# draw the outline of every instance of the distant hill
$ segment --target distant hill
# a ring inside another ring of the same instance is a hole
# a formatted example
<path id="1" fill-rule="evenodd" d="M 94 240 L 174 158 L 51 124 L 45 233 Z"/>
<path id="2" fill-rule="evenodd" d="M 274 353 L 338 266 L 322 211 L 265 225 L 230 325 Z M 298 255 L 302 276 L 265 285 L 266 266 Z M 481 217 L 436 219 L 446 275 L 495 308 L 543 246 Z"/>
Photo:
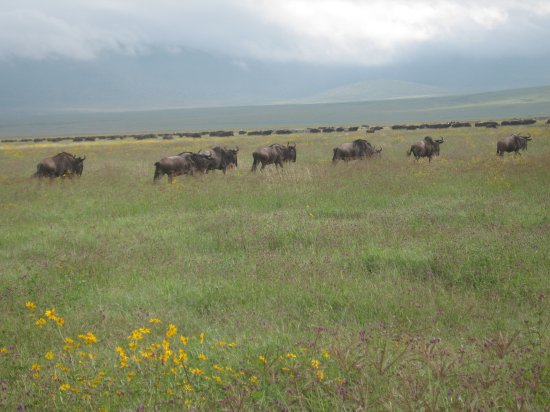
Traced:
<path id="1" fill-rule="evenodd" d="M 88 111 L 57 111 L 52 113 L 15 115 L 0 111 L 0 136 L 72 135 L 82 133 L 91 134 L 131 132 L 149 132 L 179 130 L 229 130 L 264 128 L 303 127 L 331 125 L 389 124 L 407 122 L 413 123 L 456 120 L 499 119 L 519 117 L 550 117 L 550 85 L 531 88 L 472 94 L 417 98 L 406 98 L 356 102 L 335 103 L 267 105 L 155 110 L 113 111 L 92 110 Z"/>
<path id="2" fill-rule="evenodd" d="M 343 86 L 326 90 L 313 95 L 291 100 L 284 103 L 308 104 L 325 103 L 351 102 L 358 101 L 376 101 L 392 99 L 412 98 L 442 96 L 447 95 L 456 94 L 455 91 L 420 83 L 386 79 L 374 80 L 358 82 Z"/>

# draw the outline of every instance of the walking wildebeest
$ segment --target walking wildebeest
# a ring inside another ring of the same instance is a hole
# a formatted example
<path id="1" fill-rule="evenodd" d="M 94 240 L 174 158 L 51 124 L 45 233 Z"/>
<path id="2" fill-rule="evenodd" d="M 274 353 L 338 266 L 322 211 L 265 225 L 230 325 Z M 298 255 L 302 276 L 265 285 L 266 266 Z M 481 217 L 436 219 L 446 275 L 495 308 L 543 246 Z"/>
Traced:
<path id="1" fill-rule="evenodd" d="M 416 160 L 422 157 L 428 157 L 430 163 L 432 157 L 439 155 L 439 144 L 443 143 L 443 139 L 435 141 L 429 136 L 426 136 L 424 139 L 413 144 L 410 149 L 407 153 L 407 157 L 413 154 Z"/>
<path id="2" fill-rule="evenodd" d="M 523 136 L 516 134 L 511 135 L 502 139 L 497 142 L 497 155 L 503 156 L 504 152 L 514 152 L 515 155 L 520 154 L 519 150 L 527 150 L 527 144 L 531 139 L 531 135 Z"/>
<path id="3" fill-rule="evenodd" d="M 207 150 L 202 150 L 198 153 L 211 156 L 207 169 L 207 173 L 211 170 L 222 170 L 225 175 L 226 169 L 233 166 L 236 167 L 238 166 L 237 158 L 237 154 L 239 150 L 238 146 L 234 149 L 228 149 L 224 147 L 217 146 Z"/>
<path id="4" fill-rule="evenodd" d="M 168 175 L 168 181 L 170 184 L 175 176 L 188 174 L 192 176 L 196 172 L 206 172 L 211 159 L 210 155 L 201 154 L 189 152 L 183 152 L 178 155 L 166 157 L 155 163 L 154 182 L 161 178 L 164 174 Z"/>
<path id="5" fill-rule="evenodd" d="M 367 141 L 363 139 L 359 139 L 348 143 L 344 143 L 333 149 L 333 157 L 332 162 L 335 163 L 339 160 L 345 160 L 362 159 L 381 153 L 382 149 L 383 148 L 377 149 L 373 146 Z"/>
<path id="6" fill-rule="evenodd" d="M 278 144 L 273 144 L 269 146 L 257 149 L 253 153 L 253 163 L 251 171 L 255 172 L 257 168 L 258 164 L 262 163 L 261 170 L 263 170 L 267 164 L 275 164 L 278 169 L 279 166 L 283 168 L 283 161 L 296 161 L 296 144 L 290 145 L 289 143 L 285 146 Z"/>
<path id="7" fill-rule="evenodd" d="M 73 175 L 81 176 L 83 171 L 83 162 L 86 157 L 78 157 L 66 152 L 61 152 L 54 156 L 43 159 L 37 166 L 37 171 L 32 175 L 39 178 L 46 177 L 53 178 L 61 176 L 75 176 Z"/>

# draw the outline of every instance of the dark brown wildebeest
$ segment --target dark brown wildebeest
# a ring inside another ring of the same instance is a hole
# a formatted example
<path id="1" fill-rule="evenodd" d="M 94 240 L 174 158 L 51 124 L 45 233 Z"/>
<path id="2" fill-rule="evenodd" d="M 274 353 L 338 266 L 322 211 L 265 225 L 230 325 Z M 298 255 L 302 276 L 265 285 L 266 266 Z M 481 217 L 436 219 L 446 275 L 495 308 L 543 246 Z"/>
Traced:
<path id="1" fill-rule="evenodd" d="M 382 149 L 383 148 L 377 149 L 373 146 L 367 141 L 363 139 L 357 139 L 352 142 L 344 143 L 337 147 L 333 149 L 333 157 L 332 162 L 335 163 L 339 160 L 345 160 L 362 159 L 381 153 Z"/>
<path id="2" fill-rule="evenodd" d="M 436 149 L 439 154 L 439 144 L 443 142 L 442 139 L 435 142 L 430 136 L 426 136 L 424 139 L 413 144 L 407 154 L 409 156 L 413 154 L 416 160 L 422 157 L 428 157 L 430 163 L 432 157 L 436 155 Z"/>
<path id="3" fill-rule="evenodd" d="M 264 166 L 271 164 L 275 164 L 278 169 L 279 165 L 282 169 L 283 165 L 283 161 L 285 157 L 283 146 L 279 144 L 272 144 L 272 145 L 258 149 L 253 152 L 253 163 L 251 171 L 255 172 L 259 163 L 261 163 L 261 171 L 266 167 Z"/>
<path id="4" fill-rule="evenodd" d="M 519 150 L 527 150 L 527 144 L 531 139 L 531 135 L 523 136 L 516 134 L 511 135 L 502 139 L 497 142 L 497 155 L 503 156 L 504 152 L 514 152 L 515 155 L 520 154 Z"/>
<path id="5" fill-rule="evenodd" d="M 62 152 L 54 156 L 43 159 L 37 166 L 37 170 L 32 176 L 40 178 L 45 177 L 53 178 L 61 176 L 67 176 L 71 177 L 75 175 L 77 176 L 81 176 L 83 171 L 83 162 L 86 157 L 78 157 L 66 152 Z"/>
<path id="6" fill-rule="evenodd" d="M 196 172 L 206 172 L 211 159 L 210 155 L 201 154 L 189 152 L 183 152 L 175 156 L 166 157 L 155 163 L 155 172 L 153 181 L 160 179 L 165 173 L 168 177 L 168 181 L 170 184 L 175 176 L 188 174 L 192 176 Z"/>
<path id="7" fill-rule="evenodd" d="M 219 146 L 217 146 L 207 150 L 201 150 L 198 154 L 210 155 L 211 159 L 209 160 L 207 168 L 206 173 L 211 170 L 222 170 L 225 175 L 227 167 L 238 167 L 237 154 L 239 150 L 238 146 L 234 149 L 229 149 Z"/>

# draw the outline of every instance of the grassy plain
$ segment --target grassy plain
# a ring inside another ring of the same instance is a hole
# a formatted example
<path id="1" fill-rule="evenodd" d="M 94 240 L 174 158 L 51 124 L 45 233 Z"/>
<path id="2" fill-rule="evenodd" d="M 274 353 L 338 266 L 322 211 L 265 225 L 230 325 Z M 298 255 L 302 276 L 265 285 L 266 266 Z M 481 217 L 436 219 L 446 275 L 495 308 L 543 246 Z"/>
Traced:
<path id="1" fill-rule="evenodd" d="M 439 158 L 431 162 L 409 160 L 404 152 L 427 132 L 384 130 L 366 138 L 383 149 L 382 158 L 331 165 L 332 148 L 365 133 L 295 134 L 288 137 L 245 137 L 53 144 L 5 144 L 0 147 L 0 312 L 3 318 L 0 333 L 0 407 L 10 410 L 19 407 L 46 409 L 159 409 L 354 409 L 547 409 L 550 399 L 550 285 L 549 281 L 550 129 L 541 124 L 512 130 L 531 133 L 534 138 L 522 156 L 495 157 L 496 141 L 513 129 L 459 129 L 436 132 L 446 138 Z M 207 381 L 193 381 L 193 392 L 182 389 L 187 381 L 175 372 L 173 377 L 139 367 L 136 378 L 122 374 L 115 348 L 124 345 L 131 330 L 148 325 L 152 317 L 177 326 L 180 333 L 194 337 L 198 355 L 200 332 L 213 342 L 235 342 L 237 346 L 222 353 L 226 364 L 242 371 L 242 377 L 227 378 L 215 392 Z M 165 155 L 217 145 L 239 146 L 239 170 L 153 184 L 153 163 Z M 112 379 L 98 390 L 83 386 L 76 357 L 63 357 L 63 339 L 90 331 L 96 336 L 93 373 L 103 372 Z M 63 150 L 87 156 L 81 179 L 40 182 L 29 179 L 39 160 Z M 250 173 L 252 149 L 287 139 L 297 142 L 298 162 L 255 174 Z M 53 308 L 65 319 L 64 327 L 34 325 L 45 308 Z M 65 373 L 50 366 L 44 356 L 49 350 L 73 370 Z M 72 392 L 50 376 L 63 375 Z M 300 366 L 285 365 L 296 353 Z M 24 308 L 27 300 L 39 306 L 34 311 Z"/>

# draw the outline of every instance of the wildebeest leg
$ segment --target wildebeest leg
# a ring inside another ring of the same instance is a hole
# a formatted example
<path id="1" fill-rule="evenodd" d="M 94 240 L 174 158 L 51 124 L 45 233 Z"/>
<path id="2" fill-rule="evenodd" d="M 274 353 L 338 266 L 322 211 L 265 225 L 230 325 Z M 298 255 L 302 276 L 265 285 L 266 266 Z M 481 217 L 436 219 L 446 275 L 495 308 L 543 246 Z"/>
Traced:
<path id="1" fill-rule="evenodd" d="M 260 170 L 262 171 L 265 167 L 267 164 L 267 163 L 262 162 L 261 161 L 262 165 Z"/>
<path id="2" fill-rule="evenodd" d="M 258 163 L 259 163 L 259 159 L 258 161 L 255 157 L 254 159 L 251 171 L 254 172 L 256 171 Z M 262 168 L 263 170 L 263 167 Z"/>

